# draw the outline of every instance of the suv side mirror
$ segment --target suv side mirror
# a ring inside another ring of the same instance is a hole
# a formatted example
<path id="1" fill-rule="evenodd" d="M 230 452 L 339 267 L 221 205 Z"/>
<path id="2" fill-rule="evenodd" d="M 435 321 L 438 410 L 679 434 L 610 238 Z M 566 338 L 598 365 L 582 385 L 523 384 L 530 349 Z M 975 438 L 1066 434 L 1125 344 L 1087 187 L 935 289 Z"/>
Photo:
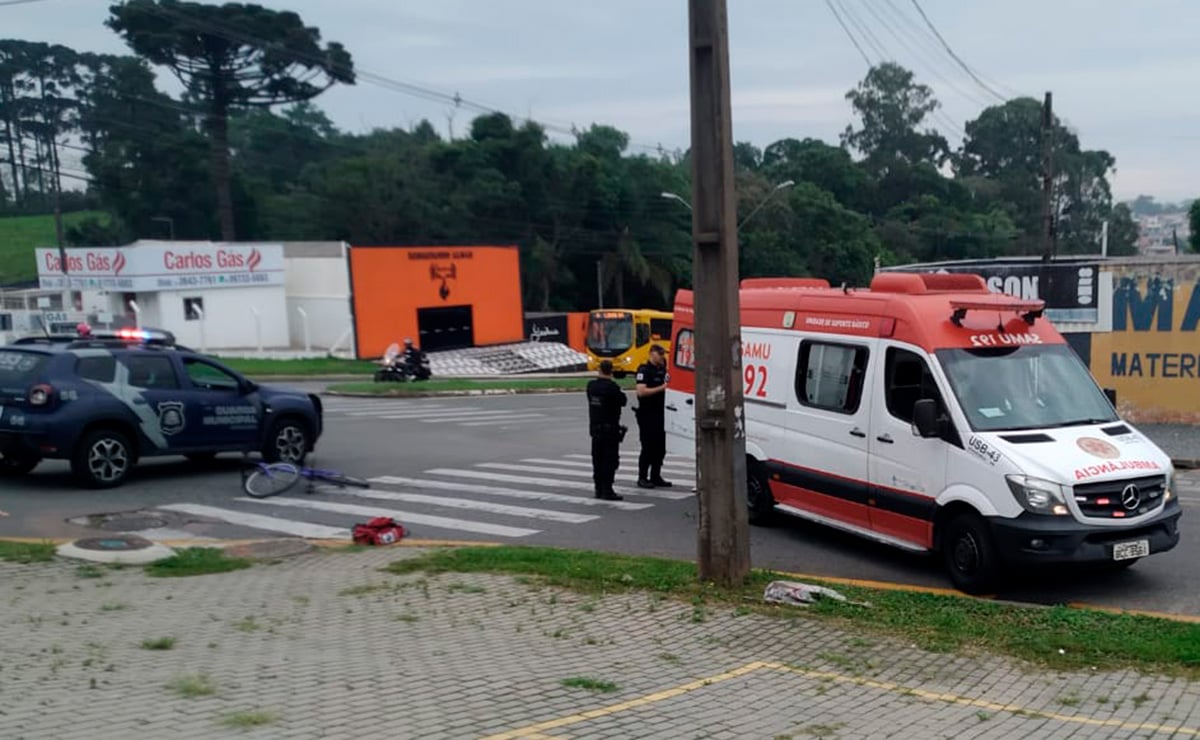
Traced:
<path id="1" fill-rule="evenodd" d="M 939 436 L 939 426 L 937 416 L 937 402 L 932 399 L 920 399 L 914 404 L 912 425 L 915 433 L 922 438 L 934 438 Z"/>
<path id="2" fill-rule="evenodd" d="M 1107 398 L 1115 409 L 1117 405 L 1117 394 L 1116 389 L 1112 388 L 1105 388 L 1104 393 Z"/>

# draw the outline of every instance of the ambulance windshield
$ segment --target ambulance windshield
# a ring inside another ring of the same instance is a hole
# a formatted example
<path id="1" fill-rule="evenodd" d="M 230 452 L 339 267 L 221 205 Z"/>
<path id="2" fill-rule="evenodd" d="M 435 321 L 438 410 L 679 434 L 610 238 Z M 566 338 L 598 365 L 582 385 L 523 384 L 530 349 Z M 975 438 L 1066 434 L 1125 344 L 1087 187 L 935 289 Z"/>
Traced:
<path id="1" fill-rule="evenodd" d="M 936 353 L 970 424 L 976 431 L 1008 431 L 1105 423 L 1119 420 L 1113 408 L 1084 365 L 1067 345 L 1025 345 L 1016 347 L 941 350 Z"/>

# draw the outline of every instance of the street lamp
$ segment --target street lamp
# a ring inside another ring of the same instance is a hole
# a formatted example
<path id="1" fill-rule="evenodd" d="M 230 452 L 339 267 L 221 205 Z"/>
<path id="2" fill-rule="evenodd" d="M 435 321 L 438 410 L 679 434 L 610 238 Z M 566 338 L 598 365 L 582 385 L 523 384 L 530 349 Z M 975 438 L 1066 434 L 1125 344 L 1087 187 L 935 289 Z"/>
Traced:
<path id="1" fill-rule="evenodd" d="M 690 203 L 680 195 L 670 192 L 662 192 L 660 195 L 663 199 L 674 200 L 682 204 L 690 211 L 693 209 Z"/>
<path id="2" fill-rule="evenodd" d="M 771 191 L 738 225 L 738 231 L 755 215 L 779 192 L 783 190 L 795 186 L 794 180 L 789 179 L 776 185 Z"/>

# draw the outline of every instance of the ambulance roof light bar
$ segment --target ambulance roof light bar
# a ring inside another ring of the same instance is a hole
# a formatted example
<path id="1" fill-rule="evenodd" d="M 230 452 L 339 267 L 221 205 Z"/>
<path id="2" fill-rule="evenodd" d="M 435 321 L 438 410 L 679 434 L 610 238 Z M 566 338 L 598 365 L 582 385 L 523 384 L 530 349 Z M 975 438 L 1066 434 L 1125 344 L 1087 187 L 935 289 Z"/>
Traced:
<path id="1" fill-rule="evenodd" d="M 953 311 L 950 320 L 955 326 L 962 327 L 962 323 L 968 311 L 1007 311 L 1021 314 L 1021 318 L 1029 325 L 1033 325 L 1036 319 L 1044 315 L 1045 305 L 1044 300 L 1016 300 L 1009 296 L 992 294 L 992 295 L 973 300 L 950 300 Z"/>

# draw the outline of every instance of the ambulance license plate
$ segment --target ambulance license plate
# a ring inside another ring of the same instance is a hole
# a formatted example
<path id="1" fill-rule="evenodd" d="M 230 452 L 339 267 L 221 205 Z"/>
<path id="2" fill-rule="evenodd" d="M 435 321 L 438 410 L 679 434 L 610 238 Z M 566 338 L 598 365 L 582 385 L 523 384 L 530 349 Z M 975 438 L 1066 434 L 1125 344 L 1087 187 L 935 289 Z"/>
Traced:
<path id="1" fill-rule="evenodd" d="M 1120 543 L 1113 545 L 1113 561 L 1119 561 L 1149 556 L 1149 540 L 1139 540 L 1136 541 Z"/>

